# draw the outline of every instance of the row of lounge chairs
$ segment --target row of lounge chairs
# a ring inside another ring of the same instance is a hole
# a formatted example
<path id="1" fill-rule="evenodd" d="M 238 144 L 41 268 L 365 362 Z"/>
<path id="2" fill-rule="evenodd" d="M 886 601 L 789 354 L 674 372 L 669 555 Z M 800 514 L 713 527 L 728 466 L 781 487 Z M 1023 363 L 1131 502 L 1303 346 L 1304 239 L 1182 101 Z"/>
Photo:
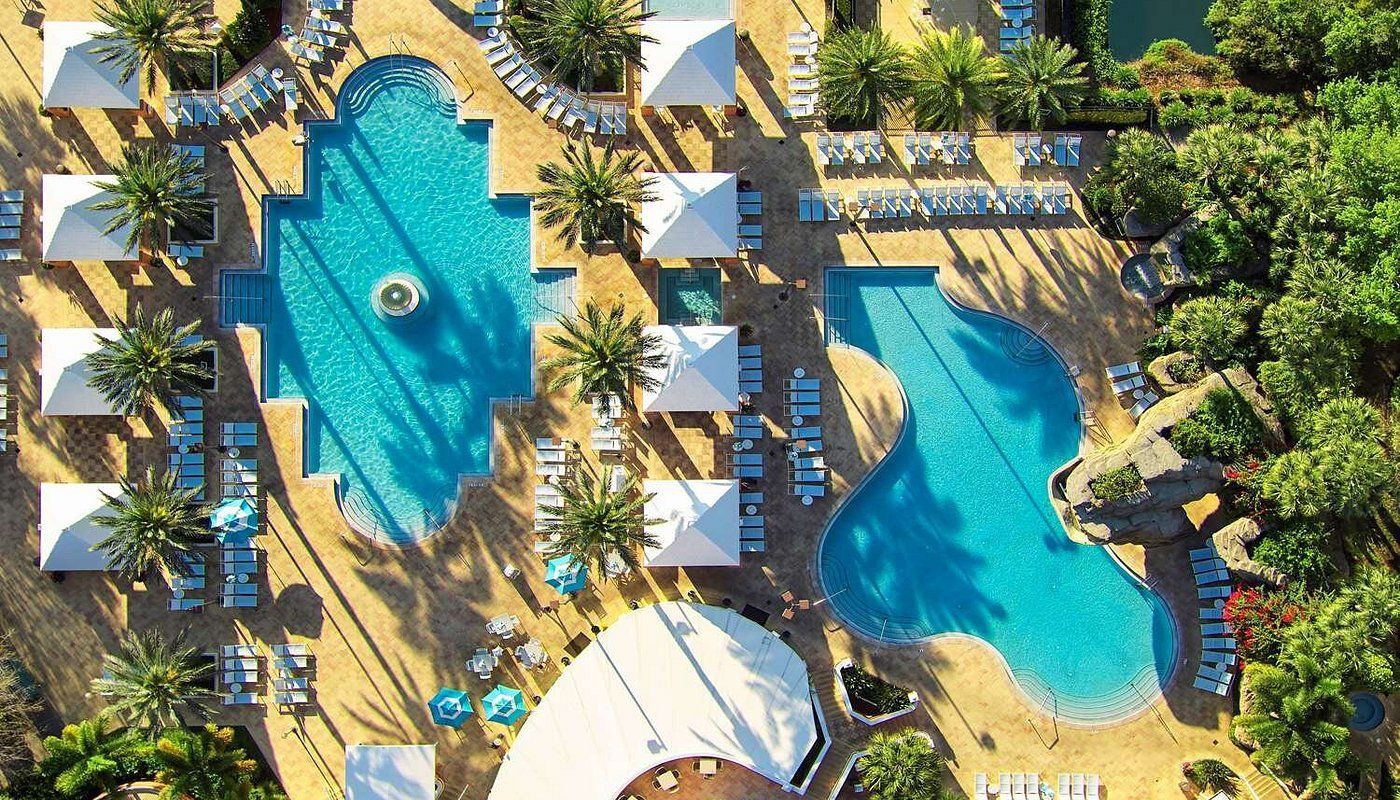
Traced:
<path id="1" fill-rule="evenodd" d="M 758 344 L 739 345 L 739 387 L 742 394 L 751 395 L 763 392 L 763 376 L 762 347 Z M 743 205 L 741 192 L 741 210 Z"/>
<path id="2" fill-rule="evenodd" d="M 599 453 L 621 452 L 624 446 L 623 435 L 623 428 L 619 423 L 623 416 L 623 405 L 620 397 L 610 395 L 595 397 L 593 403 L 593 416 L 595 423 L 590 435 L 590 446 Z M 541 440 L 537 440 L 537 447 Z"/>
<path id="3" fill-rule="evenodd" d="M 269 108 L 295 113 L 299 105 L 299 94 L 294 77 L 282 77 L 280 69 L 269 70 L 263 64 L 255 64 L 242 76 L 218 92 L 179 92 L 166 95 L 164 121 L 171 126 L 198 127 L 222 124 L 230 120 L 240 123 L 252 119 L 263 110 Z"/>
<path id="4" fill-rule="evenodd" d="M 839 220 L 843 215 L 843 204 L 839 191 L 814 188 L 798 190 L 798 196 L 799 222 L 817 222 L 829 220 Z"/>
<path id="5" fill-rule="evenodd" d="M 627 114 L 625 104 L 593 102 L 565 87 L 548 82 L 544 74 L 527 60 L 505 33 L 492 28 L 488 37 L 479 43 L 488 63 L 507 88 L 523 101 L 533 102 L 535 111 L 544 116 L 547 121 L 565 129 L 577 128 L 586 133 L 610 136 L 627 134 Z"/>
<path id="6" fill-rule="evenodd" d="M 761 508 L 764 498 L 762 492 L 740 492 L 740 552 L 764 552 L 766 548 L 766 535 Z M 735 454 L 744 454 L 766 437 L 766 427 L 760 414 L 736 414 L 730 419 L 734 427 L 730 436 L 731 448 Z M 732 470 L 745 472 L 750 477 L 762 477 L 762 458 L 758 456 L 756 473 L 751 466 L 732 465 Z"/>
<path id="7" fill-rule="evenodd" d="M 784 114 L 787 118 L 798 119 L 810 118 L 815 115 L 819 99 L 815 60 L 819 45 L 819 37 L 809 23 L 804 23 L 801 30 L 787 34 L 789 60 L 788 79 L 788 96 Z"/>
<path id="8" fill-rule="evenodd" d="M 947 166 L 965 166 L 970 164 L 973 146 L 970 135 L 964 132 L 940 132 L 932 133 L 908 134 L 904 136 L 902 156 L 905 164 L 911 166 L 925 166 L 933 164 L 941 164 Z"/>
<path id="9" fill-rule="evenodd" d="M 1206 588 L 1225 588 L 1225 596 L 1200 597 L 1209 603 L 1200 607 L 1202 646 L 1198 671 L 1193 683 L 1195 688 L 1223 696 L 1228 693 L 1234 677 L 1233 668 L 1237 665 L 1236 644 L 1230 624 L 1224 620 L 1224 606 L 1231 587 L 1211 587 L 1215 583 L 1229 583 L 1230 577 L 1226 563 L 1218 555 L 1213 543 L 1208 541 L 1206 547 L 1190 550 L 1190 556 L 1199 594 Z"/>
<path id="10" fill-rule="evenodd" d="M 1056 134 L 1052 142 L 1046 142 L 1040 133 L 1014 133 L 1012 139 L 1013 163 L 1018 167 L 1049 165 L 1064 167 L 1080 167 L 1082 152 L 1082 134 Z"/>
<path id="11" fill-rule="evenodd" d="M 883 162 L 885 155 L 884 140 L 879 131 L 846 133 L 819 133 L 816 138 L 817 162 L 824 166 L 840 166 L 848 163 L 857 165 L 878 164 Z"/>
<path id="12" fill-rule="evenodd" d="M 822 454 L 821 426 L 808 425 L 812 418 L 821 416 L 821 379 L 807 377 L 804 368 L 794 369 L 792 378 L 784 379 L 784 414 L 789 420 L 789 441 L 785 448 L 788 470 L 789 495 L 800 497 L 803 505 L 811 505 L 816 497 L 824 497 L 827 480 L 827 471 Z"/>
<path id="13" fill-rule="evenodd" d="M 170 229 L 170 241 L 166 252 L 183 265 L 193 258 L 202 258 L 204 254 L 203 246 L 196 243 L 184 242 L 174 240 L 175 229 L 172 225 Z M 206 151 L 203 145 L 172 143 L 170 146 L 172 151 L 191 161 L 202 171 L 206 169 Z M 204 191 L 205 180 L 201 179 L 198 191 Z"/>
<path id="14" fill-rule="evenodd" d="M 1111 383 L 1114 394 L 1120 398 L 1129 397 L 1135 402 L 1129 409 L 1130 414 L 1135 421 L 1149 408 L 1160 400 L 1159 396 L 1147 386 L 1146 376 L 1142 373 L 1140 363 L 1136 361 L 1107 367 L 1106 374 Z"/>
<path id="15" fill-rule="evenodd" d="M 8 414 L 9 402 L 8 371 L 7 367 L 0 366 L 0 453 L 7 452 L 9 443 L 10 419 Z M 8 341 L 7 334 L 0 333 L 0 363 L 8 363 Z"/>
<path id="16" fill-rule="evenodd" d="M 309 5 L 310 12 L 301 32 L 290 38 L 289 50 L 294 58 L 315 65 L 323 62 L 327 51 L 338 51 L 342 46 L 339 37 L 348 35 L 348 30 L 344 24 L 330 18 L 328 13 L 344 11 L 343 0 L 310 0 Z"/>
<path id="17" fill-rule="evenodd" d="M 23 214 L 24 190 L 0 190 L 0 243 L 16 242 L 20 239 Z M 19 247 L 0 247 L 0 261 L 18 261 L 22 256 Z"/>
<path id="18" fill-rule="evenodd" d="M 738 242 L 740 250 L 762 250 L 762 223 L 751 220 L 745 222 L 744 217 L 762 217 L 762 193 L 755 191 L 740 191 L 738 195 L 737 205 L 740 222 L 738 226 Z"/>
<path id="19" fill-rule="evenodd" d="M 223 705 L 254 705 L 263 703 L 263 694 L 270 682 L 275 703 L 283 708 L 310 705 L 315 666 L 315 656 L 307 645 L 298 643 L 271 645 L 272 658 L 270 663 L 258 647 L 252 644 L 225 645 L 214 655 L 217 662 L 217 682 Z"/>
<path id="20" fill-rule="evenodd" d="M 999 38 L 999 51 L 1004 52 L 1012 51 L 1021 43 L 1027 41 L 1034 35 L 1035 28 L 1031 21 L 1034 16 L 1034 0 L 999 0 L 998 6 L 1002 23 Z"/>
<path id="21" fill-rule="evenodd" d="M 481 0 L 474 5 L 473 27 L 490 28 L 498 26 L 502 23 L 505 12 L 504 0 Z"/>
<path id="22" fill-rule="evenodd" d="M 1072 203 L 1072 196 L 1068 184 L 1060 183 L 999 185 L 994 187 L 984 183 L 946 183 L 916 188 L 907 187 L 866 189 L 857 190 L 854 211 L 857 219 L 888 219 L 913 217 L 916 212 L 928 217 L 982 215 L 1059 215 L 1067 213 Z M 813 193 L 822 190 L 806 190 L 810 219 L 802 217 L 803 195 L 799 191 L 799 221 L 840 220 L 840 202 L 832 202 L 829 194 L 822 196 L 822 216 L 818 217 L 811 207 Z"/>

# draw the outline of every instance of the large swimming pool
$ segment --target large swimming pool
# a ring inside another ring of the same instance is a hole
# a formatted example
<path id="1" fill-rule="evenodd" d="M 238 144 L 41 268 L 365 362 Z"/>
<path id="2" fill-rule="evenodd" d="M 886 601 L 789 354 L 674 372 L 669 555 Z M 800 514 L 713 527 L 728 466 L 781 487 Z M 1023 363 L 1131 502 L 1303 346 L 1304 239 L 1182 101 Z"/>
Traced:
<path id="1" fill-rule="evenodd" d="M 531 323 L 535 315 L 534 280 L 530 272 L 528 199 L 488 197 L 488 125 L 459 125 L 451 80 L 427 60 L 397 57 L 372 61 L 357 69 L 342 86 L 333 123 L 309 123 L 305 198 L 267 200 L 264 217 L 270 304 L 266 323 L 264 380 L 267 397 L 306 401 L 305 470 L 339 476 L 342 507 L 355 526 L 395 541 L 414 539 L 441 525 L 453 512 L 460 476 L 490 471 L 491 402 L 532 393 Z M 370 297 L 381 277 L 407 272 L 424 290 L 418 309 L 405 319 L 388 321 L 371 308 Z"/>
<path id="2" fill-rule="evenodd" d="M 973 635 L 995 648 L 1030 701 L 1068 721 L 1097 724 L 1132 714 L 1157 696 L 1174 663 L 1176 637 L 1168 610 L 1157 596 L 1127 573 L 1105 549 L 1070 542 L 1056 519 L 1045 489 L 1049 475 L 1078 452 L 1078 400 L 1061 362 L 1042 340 L 1004 319 L 956 307 L 942 294 L 933 269 L 830 269 L 826 276 L 828 329 L 831 342 L 860 348 L 881 361 L 897 376 L 908 400 L 905 424 L 898 444 L 837 511 L 823 537 L 818 564 L 823 590 L 839 617 L 864 635 L 895 643 L 912 643 L 947 634 Z"/>

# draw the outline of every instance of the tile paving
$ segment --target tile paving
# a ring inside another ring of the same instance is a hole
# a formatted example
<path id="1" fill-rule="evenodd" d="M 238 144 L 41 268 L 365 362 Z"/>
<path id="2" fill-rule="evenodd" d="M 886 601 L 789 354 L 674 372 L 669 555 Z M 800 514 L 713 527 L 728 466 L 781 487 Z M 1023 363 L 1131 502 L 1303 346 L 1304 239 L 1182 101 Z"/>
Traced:
<path id="1" fill-rule="evenodd" d="M 209 144 L 210 188 L 221 198 L 221 241 L 188 268 L 91 264 L 49 270 L 38 266 L 39 175 L 63 166 L 75 172 L 102 171 L 130 140 L 173 138 L 158 118 L 87 110 L 53 120 L 36 115 L 41 47 L 35 20 L 88 18 L 91 0 L 54 0 L 39 12 L 1 15 L 0 186 L 27 190 L 23 264 L 0 271 L 0 328 L 8 333 L 17 453 L 0 458 L 0 517 L 7 540 L 0 550 L 0 617 L 61 715 L 70 719 L 98 709 L 85 686 L 125 628 L 190 628 L 193 640 L 210 647 L 235 641 L 308 641 L 318 656 L 316 705 L 300 714 L 263 706 L 220 712 L 220 721 L 248 726 L 295 799 L 338 795 L 345 744 L 435 741 L 449 796 L 484 798 L 511 732 L 475 723 L 459 733 L 431 726 L 424 703 L 443 684 L 483 692 L 463 663 L 496 613 L 516 613 L 555 657 L 545 670 L 525 672 L 507 658 L 496 675 L 537 695 L 547 689 L 568 646 L 626 611 L 628 602 L 687 596 L 765 606 L 818 677 L 849 655 L 918 690 L 924 701 L 908 722 L 936 733 L 958 784 L 969 788 L 973 771 L 1099 771 L 1110 795 L 1175 798 L 1179 761 L 1206 753 L 1244 764 L 1224 735 L 1227 706 L 1176 679 L 1150 712 L 1104 731 L 1070 727 L 1025 704 L 991 652 L 965 639 L 895 649 L 855 638 L 822 609 L 782 622 L 780 591 L 815 598 L 814 559 L 819 533 L 842 493 L 880 459 L 901 424 L 897 393 L 882 371 L 857 352 L 822 347 L 822 269 L 829 265 L 938 265 L 945 291 L 967 305 L 1004 314 L 1041 331 L 1083 375 L 1079 384 L 1107 439 L 1123 435 L 1132 425 L 1095 375 L 1128 356 L 1151 320 L 1115 279 L 1125 246 L 1095 236 L 1075 210 L 1066 218 L 950 220 L 933 223 L 796 224 L 796 189 L 820 186 L 853 195 L 857 188 L 963 176 L 1002 182 L 1018 179 L 1005 136 L 979 135 L 974 166 L 914 174 L 897 162 L 857 171 L 814 166 L 814 125 L 795 125 L 781 117 L 786 32 L 825 19 L 820 0 L 739 3 L 739 95 L 746 115 L 728 118 L 690 109 L 632 118 L 624 144 L 663 170 L 736 170 L 765 194 L 764 251 L 724 267 L 725 320 L 751 325 L 764 350 L 771 388 L 757 402 L 770 421 L 781 419 L 774 382 L 798 364 L 840 386 L 843 412 L 825 418 L 834 495 L 808 508 L 784 498 L 781 478 L 766 480 L 769 551 L 737 569 L 652 570 L 554 609 L 530 533 L 531 440 L 548 434 L 586 440 L 589 414 L 553 393 L 514 412 L 498 408 L 497 475 L 463 486 L 460 511 L 445 531 L 414 551 L 378 551 L 346 528 L 329 481 L 304 478 L 300 404 L 261 402 L 259 334 L 213 326 L 217 268 L 257 267 L 259 204 L 277 181 L 301 189 L 301 150 L 291 141 L 299 126 L 283 115 L 177 138 Z M 223 377 L 207 413 L 212 421 L 257 419 L 266 432 L 259 454 L 265 503 L 267 563 L 259 610 L 181 616 L 165 611 L 166 589 L 77 574 L 54 584 L 34 570 L 38 482 L 104 480 L 160 462 L 165 424 L 157 417 L 124 420 L 42 419 L 37 413 L 39 328 L 107 324 L 139 305 L 173 307 L 183 319 L 200 319 L 220 350 Z M 425 54 L 446 69 L 466 97 L 464 115 L 493 121 L 492 191 L 531 192 L 535 164 L 565 141 L 505 90 L 483 62 L 462 7 L 440 0 L 354 2 L 346 56 L 315 70 L 294 70 L 282 44 L 271 46 L 263 62 L 300 75 L 308 119 L 330 115 L 337 88 L 356 65 L 399 48 Z M 631 425 L 635 444 L 624 461 L 650 477 L 720 475 L 723 421 L 711 415 L 674 415 Z M 537 228 L 533 247 L 537 265 L 578 265 L 580 297 L 621 300 L 655 318 L 656 267 L 569 250 Z M 1184 551 L 1126 549 L 1121 554 L 1191 620 Z M 863 732 L 839 716 L 830 681 L 815 681 L 838 744 L 818 775 L 814 796 L 826 796 Z M 683 797 L 779 797 L 778 788 L 729 768 L 725 780 L 691 781 Z M 939 1 L 940 20 L 985 12 L 961 0 Z M 284 17 L 296 23 L 306 11 L 297 0 L 285 0 Z M 1094 163 L 1103 139 L 1089 136 L 1084 161 Z M 217 0 L 216 9 L 227 20 L 237 3 Z M 506 564 L 524 571 L 514 583 L 501 576 Z M 1083 173 L 1058 175 L 1078 186 Z"/>

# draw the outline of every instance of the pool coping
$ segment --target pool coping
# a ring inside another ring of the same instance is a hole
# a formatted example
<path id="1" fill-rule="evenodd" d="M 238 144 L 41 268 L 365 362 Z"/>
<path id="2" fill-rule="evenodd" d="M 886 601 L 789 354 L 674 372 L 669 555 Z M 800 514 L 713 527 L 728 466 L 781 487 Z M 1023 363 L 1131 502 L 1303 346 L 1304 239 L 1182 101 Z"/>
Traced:
<path id="1" fill-rule="evenodd" d="M 489 398 L 490 432 L 488 438 L 488 462 L 486 471 L 458 473 L 456 492 L 446 501 L 446 515 L 439 525 L 423 531 L 414 530 L 403 539 L 382 537 L 346 512 L 341 472 L 311 472 L 308 467 L 308 421 L 310 397 L 267 397 L 267 324 L 239 323 L 232 328 L 245 327 L 258 330 L 259 365 L 258 388 L 259 403 L 300 406 L 301 470 L 304 480 L 315 483 L 328 482 L 335 494 L 336 505 L 347 526 L 375 545 L 393 549 L 413 549 L 424 545 L 451 524 L 461 506 L 464 492 L 474 482 L 496 478 L 497 407 L 537 400 L 535 330 L 541 324 L 532 317 L 528 323 L 530 341 L 528 394 Z M 445 68 L 428 58 L 416 55 L 389 54 L 369 59 L 353 68 L 340 84 L 332 115 L 328 118 L 303 120 L 302 171 L 302 190 L 295 194 L 265 193 L 259 199 L 262 240 L 259 249 L 259 269 L 222 268 L 218 271 L 268 275 L 269 204 L 310 200 L 311 130 L 344 124 L 341 104 L 345 87 L 362 69 L 380 62 L 424 66 L 436 72 L 452 95 L 457 109 L 453 117 L 456 127 L 485 126 L 487 134 L 486 191 L 488 199 L 521 198 L 528 202 L 528 262 L 531 275 L 541 269 L 536 263 L 535 218 L 536 209 L 530 193 L 497 193 L 492 185 L 493 164 L 497 151 L 497 127 L 492 116 L 462 118 L 461 101 L 453 80 Z M 577 273 L 577 267 L 557 266 L 549 269 L 572 269 Z"/>
<path id="2" fill-rule="evenodd" d="M 825 292 L 828 274 L 842 271 L 855 272 L 921 270 L 934 272 L 934 284 L 945 299 L 956 309 L 992 317 L 1017 327 L 1045 345 L 1069 378 L 1079 411 L 1075 418 L 1079 428 L 1079 451 L 1074 458 L 1082 458 L 1091 441 L 1083 421 L 1085 406 L 1078 382 L 1058 350 L 1046 339 L 1011 317 L 991 311 L 973 308 L 961 302 L 946 291 L 938 277 L 943 267 L 921 264 L 882 264 L 866 266 L 843 264 L 823 268 L 823 293 L 818 308 L 825 348 L 842 347 L 869 360 L 888 374 L 899 391 L 903 409 L 898 436 L 882 457 L 828 512 L 812 557 L 808 564 L 809 575 L 823 602 L 829 599 L 821 574 L 821 558 L 828 534 L 839 511 L 856 496 L 886 464 L 906 435 L 910 404 L 903 383 L 889 365 L 865 349 L 847 343 L 833 344 L 830 340 L 826 303 L 829 297 Z M 1103 548 L 1123 573 L 1151 596 L 1163 609 L 1172 626 L 1173 644 L 1168 671 L 1159 681 L 1155 694 L 1145 697 L 1141 705 L 1123 714 L 1090 720 L 1077 719 L 1056 714 L 1048 715 L 1053 721 L 1089 730 L 1109 728 L 1126 723 L 1153 710 L 1177 675 L 1182 649 L 1182 630 L 1170 603 L 1141 576 L 1131 569 L 1111 547 L 1093 545 Z M 841 629 L 858 639 L 884 648 L 934 645 L 943 640 L 966 640 L 980 644 L 994 655 L 1016 692 L 1032 712 L 1044 715 L 1044 702 L 1031 696 L 1018 679 L 999 649 L 980 636 L 960 631 L 946 631 L 917 639 L 894 641 L 871 635 L 848 621 L 833 608 L 830 613 Z M 1060 472 L 1059 467 L 1046 478 L 1047 499 L 1054 476 Z"/>

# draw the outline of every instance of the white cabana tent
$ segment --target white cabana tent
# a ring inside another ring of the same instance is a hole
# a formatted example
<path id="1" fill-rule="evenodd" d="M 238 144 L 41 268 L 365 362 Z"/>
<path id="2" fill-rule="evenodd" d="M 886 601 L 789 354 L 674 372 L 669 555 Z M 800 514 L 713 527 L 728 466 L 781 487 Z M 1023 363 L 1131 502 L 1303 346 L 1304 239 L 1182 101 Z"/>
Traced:
<path id="1" fill-rule="evenodd" d="M 643 390 L 642 412 L 735 411 L 739 409 L 738 352 L 738 328 L 733 326 L 647 326 L 643 333 L 658 336 L 667 359 L 665 365 L 652 373 L 659 386 Z"/>
<path id="2" fill-rule="evenodd" d="M 696 757 L 714 757 L 748 769 L 785 788 L 803 783 L 799 771 L 804 760 L 819 742 L 818 724 L 806 665 L 788 645 L 761 626 L 729 609 L 681 602 L 664 602 L 629 612 L 604 631 L 573 660 L 524 723 L 497 775 L 488 800 L 517 800 L 566 796 L 572 800 L 615 800 L 630 781 L 661 763 Z"/>
<path id="3" fill-rule="evenodd" d="M 656 41 L 644 41 L 641 51 L 642 61 L 640 104 L 644 106 L 727 106 L 736 104 L 736 69 L 735 24 L 732 19 L 708 20 L 652 20 L 642 23 L 640 32 Z"/>
<path id="4" fill-rule="evenodd" d="M 644 505 L 645 518 L 662 520 L 646 527 L 647 532 L 656 538 L 658 546 L 645 548 L 645 566 L 736 566 L 740 564 L 739 503 L 740 486 L 738 480 L 645 480 L 643 484 L 643 495 L 653 495 Z"/>
<path id="5" fill-rule="evenodd" d="M 90 207 L 93 203 L 109 198 L 113 194 L 97 186 L 98 182 L 115 182 L 114 175 L 65 175 L 47 174 L 42 177 L 42 230 L 43 260 L 48 261 L 112 261 L 135 260 L 137 255 L 134 249 L 128 249 L 125 243 L 130 231 L 129 224 L 108 233 L 103 232 L 113 213 L 109 211 L 95 211 Z"/>
<path id="6" fill-rule="evenodd" d="M 642 204 L 640 219 L 645 231 L 640 238 L 643 258 L 730 258 L 738 256 L 738 235 L 737 176 L 732 173 L 644 173 L 643 179 L 654 179 L 649 187 L 655 198 Z"/>
<path id="7" fill-rule="evenodd" d="M 435 800 L 435 745 L 350 745 L 346 747 L 345 764 L 345 800 Z"/>
<path id="8" fill-rule="evenodd" d="M 40 569 L 46 571 L 101 571 L 111 568 L 105 553 L 91 550 L 97 543 L 106 538 L 108 531 L 95 523 L 92 517 L 101 515 L 106 509 L 106 496 L 123 497 L 121 486 L 115 483 L 82 484 L 42 483 L 40 487 Z"/>
<path id="9" fill-rule="evenodd" d="M 46 108 L 136 109 L 140 107 L 138 71 L 124 82 L 120 81 L 120 70 L 113 62 L 103 63 L 94 49 L 105 43 L 96 38 L 97 34 L 110 31 L 111 27 L 95 21 L 45 22 L 43 26 L 42 101 Z"/>
<path id="10" fill-rule="evenodd" d="M 41 413 L 46 416 L 105 416 L 120 415 L 97 390 L 87 384 L 92 374 L 87 365 L 87 356 L 101 348 L 100 338 L 114 341 L 119 334 L 116 328 L 45 328 L 41 332 Z"/>

